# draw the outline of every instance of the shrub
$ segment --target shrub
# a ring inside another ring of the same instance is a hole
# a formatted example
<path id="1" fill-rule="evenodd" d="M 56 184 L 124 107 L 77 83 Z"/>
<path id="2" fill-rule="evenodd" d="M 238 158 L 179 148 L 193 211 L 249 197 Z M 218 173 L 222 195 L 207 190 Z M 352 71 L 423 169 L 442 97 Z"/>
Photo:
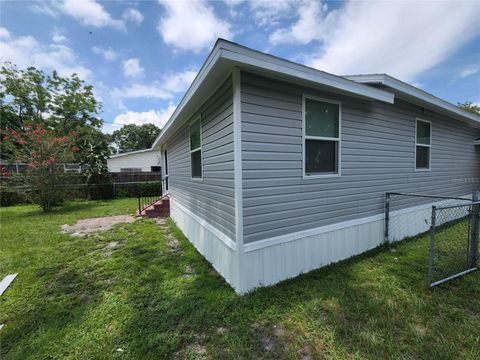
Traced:
<path id="1" fill-rule="evenodd" d="M 38 124 L 35 128 L 27 127 L 23 133 L 21 134 L 11 129 L 4 132 L 3 141 L 9 141 L 14 145 L 10 148 L 14 149 L 14 158 L 19 161 L 28 165 L 28 169 L 24 175 L 24 180 L 25 184 L 30 190 L 28 194 L 32 202 L 39 205 L 45 211 L 49 211 L 53 207 L 61 204 L 65 198 L 65 189 L 58 185 L 64 184 L 62 179 L 65 175 L 62 168 L 58 165 L 69 162 L 76 150 L 71 145 L 70 137 L 56 137 L 53 132 L 47 130 Z"/>

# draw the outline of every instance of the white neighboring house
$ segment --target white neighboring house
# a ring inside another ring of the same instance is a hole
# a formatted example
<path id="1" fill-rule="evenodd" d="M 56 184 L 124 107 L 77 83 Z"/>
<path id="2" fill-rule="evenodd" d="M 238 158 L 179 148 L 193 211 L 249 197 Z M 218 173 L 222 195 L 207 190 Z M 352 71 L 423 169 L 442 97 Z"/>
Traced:
<path id="1" fill-rule="evenodd" d="M 118 154 L 110 156 L 107 162 L 109 172 L 160 172 L 160 156 L 161 152 L 159 150 L 147 149 Z"/>

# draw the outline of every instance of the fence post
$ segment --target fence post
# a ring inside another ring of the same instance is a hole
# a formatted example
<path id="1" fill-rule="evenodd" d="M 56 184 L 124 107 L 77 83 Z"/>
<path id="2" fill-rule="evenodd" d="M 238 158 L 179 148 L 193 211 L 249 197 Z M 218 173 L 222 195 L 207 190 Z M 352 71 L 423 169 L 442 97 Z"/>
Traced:
<path id="1" fill-rule="evenodd" d="M 429 254 L 428 267 L 427 286 L 429 289 L 432 282 L 433 265 L 434 247 L 435 236 L 436 216 L 436 207 L 434 204 L 432 207 L 431 221 L 430 234 Z"/>
<path id="2" fill-rule="evenodd" d="M 384 232 L 384 243 L 387 244 L 388 244 L 389 240 L 389 225 L 390 205 L 390 194 L 391 193 L 387 192 L 385 194 L 385 213 Z"/>
<path id="3" fill-rule="evenodd" d="M 473 204 L 472 207 L 471 217 L 470 248 L 470 262 L 471 260 L 470 267 L 472 268 L 476 268 L 478 259 L 478 244 L 480 221 L 480 206 L 477 204 Z M 478 202 L 479 196 L 478 192 L 474 191 L 472 197 L 472 202 Z"/>
<path id="4" fill-rule="evenodd" d="M 140 216 L 140 214 L 142 209 L 141 208 L 141 192 L 140 188 L 137 189 L 138 203 L 138 210 Z"/>

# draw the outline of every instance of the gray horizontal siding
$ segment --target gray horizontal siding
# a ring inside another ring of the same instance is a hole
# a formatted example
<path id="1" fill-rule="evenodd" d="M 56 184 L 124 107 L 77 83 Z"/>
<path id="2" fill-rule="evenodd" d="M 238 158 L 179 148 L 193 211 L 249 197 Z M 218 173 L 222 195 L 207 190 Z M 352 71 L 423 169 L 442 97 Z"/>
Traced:
<path id="1" fill-rule="evenodd" d="M 232 81 L 230 77 L 181 129 L 174 134 L 167 142 L 169 169 L 169 190 L 173 199 L 199 216 L 235 241 L 234 171 L 233 138 L 233 98 Z M 199 114 L 202 116 L 202 146 L 203 180 L 195 180 L 191 178 L 189 136 L 189 125 Z"/>
<path id="2" fill-rule="evenodd" d="M 473 146 L 474 139 L 480 135 L 480 131 L 460 122 L 429 112 L 423 113 L 421 108 L 399 100 L 393 105 L 376 102 L 370 102 L 312 90 L 242 72 L 241 94 L 242 124 L 243 218 L 245 243 L 343 221 L 381 214 L 384 208 L 384 195 L 385 191 L 408 192 L 455 196 L 467 194 L 480 186 L 480 149 Z M 329 178 L 303 179 L 302 175 L 302 93 L 342 101 L 341 156 L 341 176 Z M 415 117 L 420 117 L 432 121 L 431 172 L 414 172 L 415 140 Z"/>

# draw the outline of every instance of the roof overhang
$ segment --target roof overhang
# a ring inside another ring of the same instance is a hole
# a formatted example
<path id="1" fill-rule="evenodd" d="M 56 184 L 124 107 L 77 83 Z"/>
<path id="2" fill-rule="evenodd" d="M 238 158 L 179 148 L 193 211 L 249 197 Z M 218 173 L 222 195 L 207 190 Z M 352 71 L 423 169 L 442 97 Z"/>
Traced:
<path id="1" fill-rule="evenodd" d="M 108 158 L 117 158 L 131 155 L 136 154 L 144 153 L 154 151 L 156 150 L 152 148 L 148 148 L 146 149 L 145 149 L 133 151 L 123 153 L 112 155 Z"/>
<path id="2" fill-rule="evenodd" d="M 397 98 L 402 99 L 409 102 L 429 109 L 436 112 L 468 123 L 475 126 L 480 126 L 480 116 L 466 111 L 450 103 L 413 86 L 385 74 L 370 74 L 366 75 L 356 75 L 344 76 L 348 79 L 362 84 L 366 84 L 376 86 L 383 86 L 392 90 Z"/>
<path id="3" fill-rule="evenodd" d="M 225 80 L 235 67 L 278 79 L 337 93 L 369 100 L 376 100 L 390 103 L 394 103 L 394 94 L 388 91 L 369 86 L 283 59 L 254 50 L 245 47 L 225 40 L 219 39 L 176 109 L 151 147 L 159 149 L 166 139 L 178 129 L 208 98 L 217 87 Z"/>

